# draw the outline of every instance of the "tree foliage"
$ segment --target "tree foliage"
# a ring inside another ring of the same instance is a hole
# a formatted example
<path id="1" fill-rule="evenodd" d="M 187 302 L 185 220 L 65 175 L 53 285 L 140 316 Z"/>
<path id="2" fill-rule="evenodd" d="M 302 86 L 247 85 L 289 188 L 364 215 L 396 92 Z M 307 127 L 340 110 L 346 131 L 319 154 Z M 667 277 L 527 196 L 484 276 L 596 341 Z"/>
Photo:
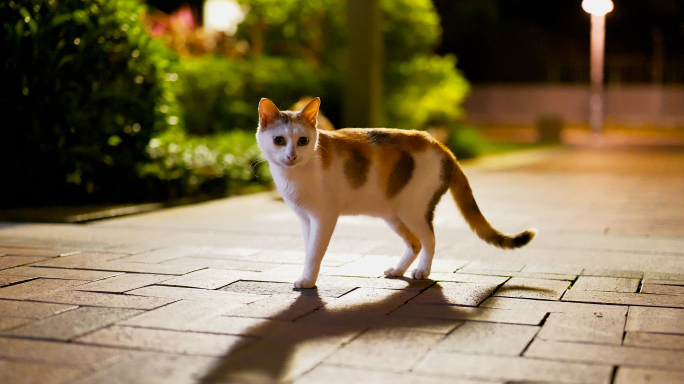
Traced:
<path id="1" fill-rule="evenodd" d="M 16 205 L 30 201 L 55 202 L 88 200 L 90 196 L 123 198 L 140 189 L 130 187 L 141 181 L 133 171 L 138 163 L 147 159 L 146 148 L 152 136 L 179 122 L 174 97 L 168 86 L 166 71 L 173 57 L 160 42 L 150 39 L 140 20 L 143 9 L 136 0 L 99 0 L 87 2 L 78 0 L 32 0 L 19 2 L 13 1 L 0 3 L 0 16 L 3 37 L 0 41 L 1 60 L 0 83 L 0 104 L 6 112 L 0 133 L 0 160 L 5 170 L 0 188 L 0 202 L 4 205 Z"/>

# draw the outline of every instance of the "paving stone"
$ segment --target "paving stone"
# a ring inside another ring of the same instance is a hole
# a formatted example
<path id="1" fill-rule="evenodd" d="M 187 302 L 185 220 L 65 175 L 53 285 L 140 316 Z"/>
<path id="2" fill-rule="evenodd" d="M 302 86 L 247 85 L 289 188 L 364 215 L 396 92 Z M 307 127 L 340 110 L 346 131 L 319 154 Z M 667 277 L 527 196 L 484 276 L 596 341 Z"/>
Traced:
<path id="1" fill-rule="evenodd" d="M 574 290 L 570 289 L 564 296 L 562 300 L 566 301 L 596 303 L 624 305 L 648 306 L 661 307 L 684 307 L 684 297 L 671 295 L 653 295 L 636 293 L 599 292 Z"/>
<path id="2" fill-rule="evenodd" d="M 67 341 L 92 331 L 109 325 L 121 320 L 141 313 L 143 311 L 127 309 L 109 308 L 83 307 L 55 315 L 9 331 L 3 332 L 3 334 L 7 335 L 32 338 L 62 340 Z"/>
<path id="3" fill-rule="evenodd" d="M 162 274 L 171 275 L 182 275 L 199 269 L 191 266 L 152 264 L 128 262 L 124 262 L 116 260 L 108 261 L 107 258 L 118 257 L 122 255 L 111 255 L 99 254 L 95 255 L 89 254 L 82 254 L 63 258 L 52 259 L 36 263 L 32 266 L 52 267 L 59 268 L 75 268 L 89 270 L 93 270 L 136 273 Z"/>
<path id="4" fill-rule="evenodd" d="M 623 343 L 626 346 L 630 346 L 646 348 L 667 349 L 679 350 L 684 351 L 684 335 L 636 332 L 626 332 L 626 333 Z"/>
<path id="5" fill-rule="evenodd" d="M 644 277 L 644 273 L 640 271 L 622 270 L 596 269 L 597 268 L 585 268 L 581 275 L 586 276 L 611 277 L 617 278 L 621 278 L 640 279 Z"/>
<path id="6" fill-rule="evenodd" d="M 0 382 L 16 384 L 22 384 L 65 383 L 75 378 L 80 372 L 79 368 L 48 366 L 42 364 L 13 361 L 8 361 L 0 360 Z"/>
<path id="7" fill-rule="evenodd" d="M 401 329 L 371 329 L 338 350 L 324 361 L 329 364 L 402 372 L 406 372 L 412 369 L 419 359 L 432 347 L 442 340 L 443 336 L 435 334 L 428 334 Z"/>
<path id="8" fill-rule="evenodd" d="M 272 339 L 262 339 L 236 351 L 223 358 L 220 364 L 215 367 L 208 377 L 208 382 L 243 383 L 275 383 L 280 382 L 287 383 L 309 371 L 355 336 L 357 332 L 322 337 L 290 340 Z"/>
<path id="9" fill-rule="evenodd" d="M 526 325 L 539 325 L 548 313 L 543 310 L 527 310 L 523 311 L 502 309 L 462 307 L 431 305 L 407 304 L 402 306 L 391 314 L 391 316 L 425 318 L 431 318 L 453 320 L 465 320 Z"/>
<path id="10" fill-rule="evenodd" d="M 496 285 L 500 285 L 507 281 L 510 277 L 501 276 L 479 275 L 475 274 L 459 273 L 438 273 L 432 272 L 430 275 L 430 279 L 437 281 L 442 281 L 455 282 L 479 284 Z"/>
<path id="11" fill-rule="evenodd" d="M 241 341 L 241 337 L 229 335 L 217 335 L 200 333 L 140 328 L 120 326 L 113 326 L 95 332 L 77 339 L 79 343 L 92 344 L 137 349 L 204 356 L 222 356 L 232 347 Z"/>
<path id="12" fill-rule="evenodd" d="M 497 285 L 474 284 L 466 283 L 440 282 L 432 286 L 421 293 L 410 301 L 413 304 L 433 304 L 450 305 L 473 306 L 477 306 L 488 297 L 497 289 Z"/>
<path id="13" fill-rule="evenodd" d="M 56 249 L 52 248 L 30 247 L 10 247 L 4 246 L 0 248 L 0 254 L 19 256 L 33 256 L 45 258 L 54 257 L 65 255 L 74 254 L 80 252 L 73 249 Z"/>
<path id="14" fill-rule="evenodd" d="M 29 280 L 33 279 L 30 277 L 21 276 L 5 275 L 4 275 L 0 275 L 0 287 L 2 287 Z"/>
<path id="15" fill-rule="evenodd" d="M 640 367 L 684 370 L 681 364 L 684 359 L 684 351 L 647 349 L 625 346 L 615 346 L 592 344 L 549 341 L 536 339 L 525 352 L 523 356 L 570 362 L 583 362 L 595 364 L 641 366 Z"/>
<path id="16" fill-rule="evenodd" d="M 653 279 L 644 279 L 643 284 L 652 284 L 665 285 L 684 286 L 684 280 L 673 280 Z"/>
<path id="17" fill-rule="evenodd" d="M 212 301 L 206 302 L 188 302 L 192 305 L 171 305 L 151 311 L 136 317 L 119 323 L 118 325 L 172 330 L 203 333 L 238 335 L 255 335 L 259 333 L 251 331 L 268 320 L 253 318 L 219 316 L 229 312 L 238 305 L 223 306 Z M 193 312 L 186 314 L 178 312 L 183 309 L 188 309 L 194 311 L 194 316 L 190 316 Z"/>
<path id="18" fill-rule="evenodd" d="M 32 297 L 32 299 L 37 301 L 79 305 L 101 307 L 140 309 L 153 309 L 170 303 L 178 299 L 171 299 L 155 297 L 148 297 L 94 292 L 76 291 L 60 291 L 53 293 Z"/>
<path id="19" fill-rule="evenodd" d="M 417 295 L 419 290 L 395 290 L 383 289 L 359 288 L 325 305 L 325 309 L 329 311 L 377 312 L 385 314 L 395 309 Z"/>
<path id="20" fill-rule="evenodd" d="M 586 313 L 618 311 L 622 311 L 622 308 L 609 305 L 591 304 L 560 301 L 546 301 L 530 299 L 524 299 L 501 297 L 490 297 L 479 306 L 482 308 L 493 308 L 519 310 L 532 310 L 547 311 L 551 313 L 572 313 L 579 312 Z"/>
<path id="21" fill-rule="evenodd" d="M 122 359 L 117 363 L 106 367 L 76 381 L 75 384 L 127 384 L 131 383 L 160 384 L 182 384 L 195 383 L 202 379 L 206 373 L 211 371 L 213 365 L 217 363 L 218 359 L 214 357 L 195 356 L 136 351 L 132 351 L 129 358 Z"/>
<path id="22" fill-rule="evenodd" d="M 345 384 L 358 381 L 362 377 L 363 384 L 384 384 L 388 383 L 399 384 L 476 384 L 480 383 L 485 384 L 504 384 L 504 381 L 494 381 L 472 380 L 453 378 L 443 378 L 434 376 L 414 375 L 408 375 L 405 373 L 388 372 L 339 366 L 335 366 L 320 364 L 310 371 L 294 382 L 294 384 L 317 384 L 321 383 L 332 384 Z"/>
<path id="23" fill-rule="evenodd" d="M 78 306 L 70 305 L 22 301 L 8 300 L 4 300 L 0 299 L 0 317 L 16 316 L 37 319 L 43 318 L 49 316 L 76 308 Z"/>
<path id="24" fill-rule="evenodd" d="M 304 256 L 304 251 L 286 251 L 282 250 L 276 251 L 269 251 L 259 250 L 259 252 L 255 254 L 240 256 L 231 256 L 230 258 L 237 260 L 244 260 L 264 262 L 275 263 L 301 263 Z M 204 257 L 218 257 L 215 255 L 204 255 Z"/>
<path id="25" fill-rule="evenodd" d="M 0 298 L 5 298 L 19 300 L 27 299 L 51 293 L 69 289 L 81 284 L 85 283 L 84 281 L 72 280 L 46 279 L 36 279 L 21 283 L 1 288 L 0 289 Z"/>
<path id="26" fill-rule="evenodd" d="M 303 264 L 285 264 L 259 273 L 249 280 L 257 281 L 290 283 L 291 284 L 295 281 L 300 278 L 303 271 Z M 332 268 L 323 266 L 321 269 L 321 274 Z M 318 284 L 323 276 L 319 274 Z"/>
<path id="27" fill-rule="evenodd" d="M 580 311 L 564 313 L 551 313 L 546 320 L 543 327 L 539 333 L 538 338 L 543 340 L 566 341 L 595 343 L 621 345 L 625 326 L 627 312 L 627 308 L 623 307 L 616 307 L 608 310 L 588 311 Z"/>
<path id="28" fill-rule="evenodd" d="M 265 299 L 265 295 L 229 292 L 224 291 L 201 289 L 154 285 L 152 286 L 141 288 L 127 292 L 128 295 L 136 295 L 150 297 L 154 297 L 175 299 L 196 300 L 220 300 L 227 304 L 237 303 L 241 304 L 250 303 L 258 300 Z"/>
<path id="29" fill-rule="evenodd" d="M 369 255 L 360 258 L 352 262 L 348 263 L 336 268 L 332 268 L 323 274 L 328 275 L 360 277 L 379 277 L 384 275 L 384 271 L 388 268 L 395 265 L 399 260 L 399 256 Z"/>
<path id="30" fill-rule="evenodd" d="M 128 273 L 78 286 L 77 290 L 99 292 L 122 293 L 127 291 L 162 282 L 173 278 L 172 276 L 166 275 L 133 274 Z"/>
<path id="31" fill-rule="evenodd" d="M 22 326 L 23 325 L 36 321 L 35 319 L 23 317 L 0 317 L 0 331 L 5 331 Z"/>
<path id="32" fill-rule="evenodd" d="M 26 256 L 0 256 L 0 270 L 6 269 L 38 262 L 46 259 L 42 257 Z"/>
<path id="33" fill-rule="evenodd" d="M 9 360 L 19 360 L 28 361 L 51 365 L 62 366 L 82 367 L 97 366 L 104 362 L 122 354 L 122 350 L 95 346 L 83 345 L 62 342 L 0 337 L 0 357 Z"/>
<path id="34" fill-rule="evenodd" d="M 351 292 L 346 294 L 338 299 L 332 300 L 322 308 L 298 320 L 302 322 L 307 322 L 320 324 L 341 325 L 355 323 L 368 326 L 384 319 L 386 314 L 401 306 L 421 291 L 417 290 L 390 290 L 380 289 L 358 288 Z"/>
<path id="35" fill-rule="evenodd" d="M 505 380 L 509 382 L 542 382 L 565 383 L 586 383 L 607 384 L 611 382 L 613 367 L 609 365 L 584 364 L 560 362 L 532 359 L 521 357 L 476 355 L 464 353 L 433 351 L 426 356 L 414 371 L 428 375 L 457 376 L 493 380 Z"/>
<path id="36" fill-rule="evenodd" d="M 684 281 L 684 273 L 657 272 L 644 272 L 644 280 L 663 280 L 680 281 Z"/>
<path id="37" fill-rule="evenodd" d="M 319 276 L 317 283 L 318 289 L 326 290 L 336 286 L 340 288 L 346 287 L 357 288 L 369 288 L 392 289 L 398 290 L 405 289 L 411 290 L 416 289 L 423 289 L 435 283 L 430 280 L 415 280 L 407 278 L 386 278 L 384 277 L 376 278 L 330 276 Z"/>
<path id="38" fill-rule="evenodd" d="M 684 286 L 674 285 L 647 284 L 643 284 L 640 293 L 648 294 L 669 295 L 675 295 L 684 296 Z"/>
<path id="39" fill-rule="evenodd" d="M 385 318 L 383 319 L 374 326 L 381 329 L 393 328 L 394 329 L 406 329 L 415 332 L 419 332 L 437 334 L 445 336 L 464 323 L 462 321 L 435 319 L 427 319 L 405 317 L 385 316 Z"/>
<path id="40" fill-rule="evenodd" d="M 468 353 L 517 356 L 521 354 L 540 329 L 541 327 L 509 324 L 474 322 L 465 322 L 445 338 L 435 349 L 442 351 L 451 351 Z"/>
<path id="41" fill-rule="evenodd" d="M 526 265 L 520 263 L 500 261 L 494 262 L 477 261 L 473 261 L 465 266 L 458 271 L 461 272 L 469 272 L 475 271 L 479 272 L 488 271 L 490 272 L 495 271 L 520 272 Z"/>
<path id="42" fill-rule="evenodd" d="M 522 278 L 514 278 L 507 281 L 499 290 L 494 293 L 494 296 L 510 297 L 517 298 L 525 298 L 549 300 L 560 300 L 565 290 L 569 287 L 570 283 L 566 281 L 549 280 Z"/>
<path id="43" fill-rule="evenodd" d="M 229 313 L 233 310 L 244 305 L 239 303 L 226 303 L 220 300 L 181 300 L 159 308 L 145 312 L 141 314 L 119 322 L 118 325 L 123 325 L 139 327 L 156 328 L 178 330 L 182 330 L 190 323 L 199 321 L 203 321 L 209 318 Z"/>
<path id="44" fill-rule="evenodd" d="M 120 275 L 122 272 L 90 271 L 92 270 L 76 270 L 57 268 L 44 268 L 30 266 L 32 267 L 18 267 L 0 271 L 0 281 L 4 275 L 23 276 L 33 278 L 48 278 L 70 280 L 77 280 L 94 281 Z"/>
<path id="45" fill-rule="evenodd" d="M 619 367 L 616 373 L 614 384 L 679 384 L 684 382 L 684 372 L 679 371 L 662 370 L 627 367 Z"/>
<path id="46" fill-rule="evenodd" d="M 126 262 L 148 263 L 155 264 L 193 254 L 201 254 L 206 247 L 181 246 L 179 247 L 165 247 L 138 253 L 137 254 L 120 259 L 121 261 Z"/>
<path id="47" fill-rule="evenodd" d="M 640 281 L 639 279 L 609 277 L 587 276 L 580 276 L 572 287 L 573 290 L 592 291 L 615 292 L 626 292 L 633 293 L 637 291 Z"/>
<path id="48" fill-rule="evenodd" d="M 626 331 L 631 332 L 673 333 L 674 334 L 684 334 L 684 309 L 664 308 L 659 308 L 639 307 L 633 306 L 629 308 L 626 327 Z"/>
<path id="49" fill-rule="evenodd" d="M 162 265 L 178 265 L 187 266 L 199 269 L 209 268 L 218 269 L 239 270 L 261 272 L 278 266 L 280 264 L 274 263 L 238 260 L 229 260 L 212 258 L 194 257 L 182 257 L 163 262 Z"/>
<path id="50" fill-rule="evenodd" d="M 189 273 L 185 275 L 176 277 L 172 279 L 162 282 L 165 285 L 191 287 L 209 289 L 217 289 L 239 280 L 251 280 L 259 274 L 247 271 L 237 271 L 217 269 L 204 269 L 198 271 Z"/>
<path id="51" fill-rule="evenodd" d="M 557 274 L 566 275 L 579 275 L 583 272 L 583 268 L 575 266 L 567 265 L 560 265 L 538 264 L 528 264 L 520 271 L 527 273 Z"/>
<path id="52" fill-rule="evenodd" d="M 249 317 L 277 319 L 287 321 L 293 321 L 314 311 L 326 304 L 328 301 L 319 297 L 294 294 L 275 294 L 266 298 L 230 311 L 230 316 Z"/>
<path id="53" fill-rule="evenodd" d="M 292 283 L 267 282 L 259 281 L 238 281 L 220 289 L 220 290 L 230 292 L 261 294 L 266 295 L 277 294 L 295 294 L 313 296 L 321 296 L 340 297 L 357 287 L 349 282 L 343 282 L 341 286 L 339 282 L 330 283 L 328 280 L 324 284 L 319 281 L 320 286 L 313 289 L 295 289 Z"/>

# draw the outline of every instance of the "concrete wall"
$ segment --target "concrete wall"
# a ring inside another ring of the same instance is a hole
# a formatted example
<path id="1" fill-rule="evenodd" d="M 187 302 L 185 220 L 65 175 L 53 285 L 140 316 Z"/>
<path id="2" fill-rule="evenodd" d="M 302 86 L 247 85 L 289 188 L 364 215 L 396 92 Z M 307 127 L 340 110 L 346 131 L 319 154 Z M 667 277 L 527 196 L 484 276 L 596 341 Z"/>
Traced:
<path id="1" fill-rule="evenodd" d="M 487 85 L 485 86 L 473 86 L 470 95 L 464 104 L 467 114 L 467 120 L 474 123 L 487 124 L 504 124 L 525 125 L 534 124 L 541 115 L 557 115 L 569 124 L 587 124 L 589 114 L 589 87 L 570 85 Z M 622 85 L 624 86 L 608 86 L 605 91 L 605 123 L 636 127 L 648 125 L 667 127 L 684 126 L 684 86 Z"/>

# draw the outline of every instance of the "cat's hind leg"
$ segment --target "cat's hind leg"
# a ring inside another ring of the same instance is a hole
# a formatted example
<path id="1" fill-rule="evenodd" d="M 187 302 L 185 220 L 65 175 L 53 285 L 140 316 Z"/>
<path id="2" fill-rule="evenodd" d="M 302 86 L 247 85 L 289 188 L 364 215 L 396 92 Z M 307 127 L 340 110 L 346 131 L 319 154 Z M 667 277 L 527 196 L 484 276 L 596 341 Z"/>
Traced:
<path id="1" fill-rule="evenodd" d="M 431 271 L 431 266 L 435 251 L 435 236 L 431 221 L 426 220 L 426 216 L 418 216 L 416 217 L 412 217 L 413 220 L 405 219 L 404 221 L 409 230 L 415 234 L 419 240 L 421 245 L 421 249 L 418 255 L 418 264 L 416 268 L 412 273 L 412 278 L 418 280 L 423 279 L 427 279 Z"/>
<path id="2" fill-rule="evenodd" d="M 396 267 L 387 269 L 384 273 L 386 277 L 402 277 L 406 271 L 416 258 L 421 248 L 421 244 L 417 236 L 399 219 L 395 217 L 395 218 L 385 220 L 389 227 L 395 231 L 403 240 L 406 245 L 405 251 Z"/>

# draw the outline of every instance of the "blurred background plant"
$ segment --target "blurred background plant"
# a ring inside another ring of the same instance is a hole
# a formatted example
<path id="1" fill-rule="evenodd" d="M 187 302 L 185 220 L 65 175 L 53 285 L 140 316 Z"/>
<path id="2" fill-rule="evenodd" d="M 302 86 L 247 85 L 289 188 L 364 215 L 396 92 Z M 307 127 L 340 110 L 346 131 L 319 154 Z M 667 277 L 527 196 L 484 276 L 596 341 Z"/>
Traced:
<path id="1" fill-rule="evenodd" d="M 265 96 L 287 109 L 305 95 L 322 97 L 324 113 L 336 127 L 342 126 L 342 96 L 344 92 L 346 45 L 345 0 L 241 0 L 221 5 L 230 6 L 232 23 L 219 30 L 205 22 L 212 13 L 204 13 L 205 26 L 200 21 L 204 0 L 193 0 L 164 14 L 168 2 L 148 0 L 149 9 L 135 0 L 37 0 L 1 2 L 0 13 L 3 28 L 0 103 L 12 112 L 0 134 L 0 159 L 8 170 L 0 189 L 0 205 L 160 200 L 199 194 L 222 195 L 254 190 L 270 183 L 267 167 L 257 165 L 262 161 L 253 134 L 257 125 L 256 104 Z M 442 129 L 442 138 L 461 158 L 476 155 L 481 144 L 474 129 L 460 135 L 461 103 L 468 91 L 468 83 L 456 67 L 456 58 L 432 53 L 441 38 L 440 20 L 430 0 L 381 0 L 385 53 L 385 126 L 409 129 Z"/>
<path id="2" fill-rule="evenodd" d="M 180 122 L 176 100 L 165 75 L 174 56 L 161 42 L 150 38 L 141 20 L 142 8 L 135 0 L 103 0 L 88 2 L 76 0 L 34 0 L 0 2 L 0 18 L 2 25 L 0 86 L 0 104 L 6 112 L 0 134 L 0 160 L 4 169 L 0 190 L 0 203 L 4 206 L 72 201 L 84 202 L 113 199 L 140 199 L 145 197 L 146 182 L 132 171 L 137 164 L 148 159 L 146 148 L 153 136 Z"/>

